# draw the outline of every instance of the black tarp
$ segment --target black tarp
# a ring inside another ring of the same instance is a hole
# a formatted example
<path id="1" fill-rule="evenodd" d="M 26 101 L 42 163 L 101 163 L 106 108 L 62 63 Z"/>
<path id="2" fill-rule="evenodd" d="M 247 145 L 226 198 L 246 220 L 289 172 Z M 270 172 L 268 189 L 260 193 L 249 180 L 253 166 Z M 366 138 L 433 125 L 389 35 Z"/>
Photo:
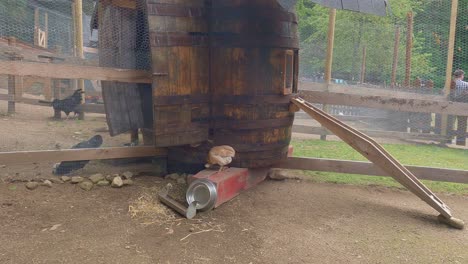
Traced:
<path id="1" fill-rule="evenodd" d="M 388 0 L 309 0 L 312 2 L 325 6 L 332 8 L 348 10 L 364 13 L 372 14 L 381 16 L 385 16 L 387 10 L 388 4 Z"/>

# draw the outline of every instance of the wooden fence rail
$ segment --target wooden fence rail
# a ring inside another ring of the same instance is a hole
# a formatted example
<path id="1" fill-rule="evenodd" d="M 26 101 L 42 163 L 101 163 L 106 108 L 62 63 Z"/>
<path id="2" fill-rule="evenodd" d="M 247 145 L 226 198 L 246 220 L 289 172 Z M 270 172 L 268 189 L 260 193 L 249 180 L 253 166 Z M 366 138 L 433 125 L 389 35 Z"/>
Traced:
<path id="1" fill-rule="evenodd" d="M 74 161 L 85 160 L 115 159 L 120 158 L 153 157 L 167 156 L 167 150 L 163 148 L 156 148 L 153 146 L 137 146 L 135 147 L 119 147 L 90 149 L 74 149 L 54 150 L 32 151 L 2 152 L 0 152 L 0 165 L 6 165 L 25 164 L 49 162 Z"/>
<path id="2" fill-rule="evenodd" d="M 19 76 L 31 76 L 58 79 L 83 79 L 92 80 L 111 81 L 133 83 L 152 83 L 152 75 L 149 71 L 125 69 L 91 66 L 86 66 L 67 64 L 44 63 L 36 62 L 10 61 L 0 61 L 0 74 Z M 163 74 L 155 74 L 159 76 Z"/>
<path id="3" fill-rule="evenodd" d="M 389 131 L 367 130 L 360 130 L 361 132 L 371 137 L 382 138 L 396 139 L 403 140 L 430 140 L 440 142 L 445 142 L 449 137 L 437 134 L 421 133 L 400 132 L 394 131 Z M 322 135 L 332 135 L 334 134 L 322 127 L 302 125 L 293 125 L 292 132 L 305 134 Z"/>
<path id="4" fill-rule="evenodd" d="M 386 96 L 367 94 L 368 95 L 349 94 L 329 92 L 300 90 L 299 95 L 305 100 L 311 103 L 354 106 L 383 109 L 406 112 L 434 113 L 455 115 L 460 116 L 468 116 L 468 103 L 463 103 L 457 102 L 421 99 L 417 99 L 414 95 L 413 98 L 401 98 L 390 96 Z"/>
<path id="5" fill-rule="evenodd" d="M 388 175 L 375 165 L 369 162 L 354 161 L 327 159 L 295 157 L 291 157 L 275 166 L 275 168 L 290 169 L 305 170 L 344 173 L 376 176 L 383 176 L 390 177 Z M 421 179 L 436 181 L 460 183 L 468 184 L 468 170 L 462 170 L 439 168 L 430 167 L 410 166 L 405 165 L 414 175 Z"/>

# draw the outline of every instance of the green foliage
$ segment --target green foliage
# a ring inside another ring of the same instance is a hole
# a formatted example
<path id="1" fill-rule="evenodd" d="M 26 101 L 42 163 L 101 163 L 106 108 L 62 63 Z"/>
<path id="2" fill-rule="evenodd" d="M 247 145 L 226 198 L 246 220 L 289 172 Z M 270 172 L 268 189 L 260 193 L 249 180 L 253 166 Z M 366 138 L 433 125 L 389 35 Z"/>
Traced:
<path id="1" fill-rule="evenodd" d="M 348 11 L 338 10 L 335 29 L 335 40 L 333 64 L 333 77 L 351 80 L 359 80 L 361 68 L 363 47 L 366 47 L 366 80 L 372 83 L 381 84 L 390 82 L 395 34 L 396 27 L 400 28 L 399 58 L 397 72 L 397 81 L 401 83 L 405 77 L 406 55 L 406 29 L 408 12 L 413 12 L 414 20 L 411 79 L 418 77 L 425 79 L 432 79 L 439 88 L 443 87 L 446 67 L 450 11 L 451 6 L 450 1 L 395 0 L 390 0 L 391 12 L 387 17 L 381 17 Z M 297 7 L 297 11 L 299 19 L 299 33 L 301 41 L 301 76 L 308 77 L 315 73 L 324 71 L 325 57 L 327 46 L 328 17 L 329 9 L 319 5 L 312 4 L 307 0 L 299 0 Z M 454 61 L 454 68 L 463 68 L 468 71 L 468 51 L 465 47 L 468 40 L 468 18 L 466 14 L 468 10 L 468 0 L 460 0 L 455 54 Z"/>

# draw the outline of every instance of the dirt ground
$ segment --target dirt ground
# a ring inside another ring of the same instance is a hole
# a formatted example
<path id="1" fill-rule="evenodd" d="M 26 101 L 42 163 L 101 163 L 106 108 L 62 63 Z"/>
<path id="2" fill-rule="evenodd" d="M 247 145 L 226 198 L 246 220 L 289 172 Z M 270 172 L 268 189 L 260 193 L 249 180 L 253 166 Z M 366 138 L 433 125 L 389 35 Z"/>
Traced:
<path id="1" fill-rule="evenodd" d="M 198 214 L 195 219 L 187 220 L 166 209 L 156 201 L 157 190 L 165 183 L 160 177 L 139 176 L 135 181 L 135 185 L 119 189 L 100 187 L 87 192 L 72 184 L 55 185 L 51 188 L 41 186 L 33 191 L 27 190 L 22 183 L 0 183 L 0 263 L 406 263 L 468 263 L 468 230 L 455 230 L 437 223 L 435 211 L 407 191 L 378 187 L 363 187 L 339 185 L 290 180 L 283 182 L 267 181 L 245 192 L 233 200 L 210 212 Z M 452 207 L 457 217 L 468 220 L 468 197 L 441 195 L 442 199 Z"/>
<path id="2" fill-rule="evenodd" d="M 34 179 L 51 178 L 51 164 L 34 164 L 0 167 L 0 263 L 232 263 L 468 263 L 468 230 L 455 230 L 437 223 L 435 211 L 409 192 L 394 188 L 353 186 L 317 183 L 307 180 L 267 181 L 239 196 L 211 212 L 201 213 L 191 220 L 184 219 L 159 203 L 156 198 L 158 190 L 168 182 L 164 178 L 148 175 L 156 169 L 150 164 L 135 164 L 118 166 L 93 160 L 84 171 L 76 171 L 74 175 L 88 175 L 99 172 L 105 174 L 119 173 L 127 170 L 150 172 L 137 174 L 134 185 L 118 189 L 107 187 L 96 187 L 89 192 L 71 184 L 54 184 L 52 188 L 42 186 L 32 191 L 26 189 L 23 181 Z M 104 146 L 119 146 L 129 141 L 128 135 L 111 138 L 104 132 L 100 133 L 105 126 L 104 115 L 88 115 L 85 122 L 75 120 L 55 121 L 48 119 L 53 113 L 49 108 L 17 104 L 18 114 L 12 116 L 0 115 L 0 151 L 11 151 L 67 148 L 97 133 L 104 135 Z M 468 197 L 440 194 L 441 198 L 452 208 L 456 217 L 468 221 Z M 6 102 L 0 102 L 0 114 L 6 112 Z M 182 189 L 184 185 L 175 185 Z"/>

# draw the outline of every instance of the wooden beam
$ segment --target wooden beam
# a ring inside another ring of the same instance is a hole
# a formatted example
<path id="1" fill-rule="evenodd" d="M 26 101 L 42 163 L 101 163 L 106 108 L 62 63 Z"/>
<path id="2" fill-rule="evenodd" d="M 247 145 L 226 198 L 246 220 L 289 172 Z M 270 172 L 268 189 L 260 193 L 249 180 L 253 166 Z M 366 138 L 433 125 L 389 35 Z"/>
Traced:
<path id="1" fill-rule="evenodd" d="M 0 74 L 30 76 L 58 79 L 85 79 L 92 80 L 113 81 L 131 83 L 152 83 L 152 77 L 150 72 L 141 70 L 120 69 L 103 67 L 85 66 L 66 64 L 38 63 L 34 62 L 12 61 L 0 61 Z"/>
<path id="2" fill-rule="evenodd" d="M 84 58 L 83 45 L 83 20 L 82 22 L 83 15 L 82 4 L 82 0 L 75 0 L 74 16 L 75 32 L 75 54 L 78 58 L 82 59 Z M 81 96 L 82 98 L 82 104 L 86 103 L 85 102 L 85 94 L 84 79 L 78 79 L 77 88 L 81 90 L 82 90 Z M 79 112 L 78 116 L 79 120 L 83 120 L 84 118 L 84 112 Z"/>
<path id="3" fill-rule="evenodd" d="M 88 149 L 74 149 L 56 150 L 34 151 L 3 152 L 0 152 L 0 164 L 3 165 L 23 164 L 32 163 L 57 162 L 68 161 L 91 160 L 126 158 L 146 157 L 157 156 L 167 156 L 167 150 L 163 148 L 156 148 L 153 146 L 139 146 L 137 147 L 118 147 L 110 148 Z"/>
<path id="4" fill-rule="evenodd" d="M 311 103 L 329 104 L 336 105 L 343 105 L 393 110 L 397 111 L 431 113 L 439 113 L 464 116 L 468 116 L 468 104 L 464 103 L 447 101 L 424 100 L 416 99 L 397 98 L 389 96 L 361 95 L 339 93 L 312 91 L 305 91 L 303 90 L 298 93 L 303 99 Z"/>
<path id="5" fill-rule="evenodd" d="M 38 99 L 26 98 L 23 97 L 16 100 L 13 99 L 13 96 L 0 94 L 0 100 L 10 101 L 14 101 L 17 103 L 22 103 L 31 105 L 44 106 L 49 107 L 51 106 L 46 103 L 40 103 Z M 82 111 L 86 113 L 92 113 L 105 114 L 104 104 L 84 104 L 77 106 L 77 111 Z"/>
<path id="6" fill-rule="evenodd" d="M 421 133 L 413 133 L 390 131 L 366 130 L 359 130 L 363 133 L 371 137 L 380 138 L 390 138 L 404 140 L 416 140 L 414 139 L 423 140 L 444 141 L 448 138 L 437 134 Z M 297 133 L 320 135 L 325 134 L 330 135 L 334 134 L 324 128 L 316 126 L 293 125 L 292 132 Z"/>
<path id="7" fill-rule="evenodd" d="M 391 80 L 391 87 L 395 87 L 396 85 L 396 77 L 398 61 L 398 57 L 400 38 L 400 28 L 398 25 L 395 30 L 394 48 L 393 53 L 392 69 Z"/>
<path id="8" fill-rule="evenodd" d="M 331 84 L 326 87 L 323 83 L 307 82 L 301 81 L 303 82 L 299 82 L 299 90 L 314 91 L 325 91 L 337 93 L 353 94 L 360 95 L 372 95 L 385 96 L 397 98 L 414 99 L 430 100 L 443 101 L 448 101 L 447 97 L 442 95 L 428 94 L 421 94 L 403 90 L 389 89 L 383 89 L 379 86 L 365 85 L 351 85 Z"/>
<path id="9" fill-rule="evenodd" d="M 361 83 L 365 83 L 366 64 L 366 60 L 367 52 L 365 44 L 363 47 L 363 51 L 361 67 L 361 72 L 360 81 Z"/>
<path id="10" fill-rule="evenodd" d="M 458 9 L 458 0 L 451 0 L 451 12 L 450 21 L 449 36 L 449 40 L 447 48 L 447 62 L 445 82 L 444 91 L 445 96 L 449 97 L 450 93 L 450 88 L 451 84 L 453 67 L 454 51 L 455 42 L 456 34 L 457 19 Z M 447 131 L 449 128 L 448 115 L 441 115 L 441 135 L 447 135 Z"/>
<path id="11" fill-rule="evenodd" d="M 327 159 L 297 157 L 291 157 L 275 166 L 275 168 L 304 170 L 319 171 L 342 173 L 357 174 L 375 176 L 383 176 L 388 177 L 390 176 L 370 162 Z M 468 170 L 462 170 L 439 168 L 430 167 L 412 166 L 405 165 L 414 175 L 421 179 L 436 181 L 462 183 L 468 184 Z"/>
<path id="12" fill-rule="evenodd" d="M 406 52 L 405 77 L 404 86 L 406 87 L 410 87 L 411 69 L 412 52 L 413 42 L 413 13 L 408 11 L 407 16 L 407 34 L 406 39 Z"/>

